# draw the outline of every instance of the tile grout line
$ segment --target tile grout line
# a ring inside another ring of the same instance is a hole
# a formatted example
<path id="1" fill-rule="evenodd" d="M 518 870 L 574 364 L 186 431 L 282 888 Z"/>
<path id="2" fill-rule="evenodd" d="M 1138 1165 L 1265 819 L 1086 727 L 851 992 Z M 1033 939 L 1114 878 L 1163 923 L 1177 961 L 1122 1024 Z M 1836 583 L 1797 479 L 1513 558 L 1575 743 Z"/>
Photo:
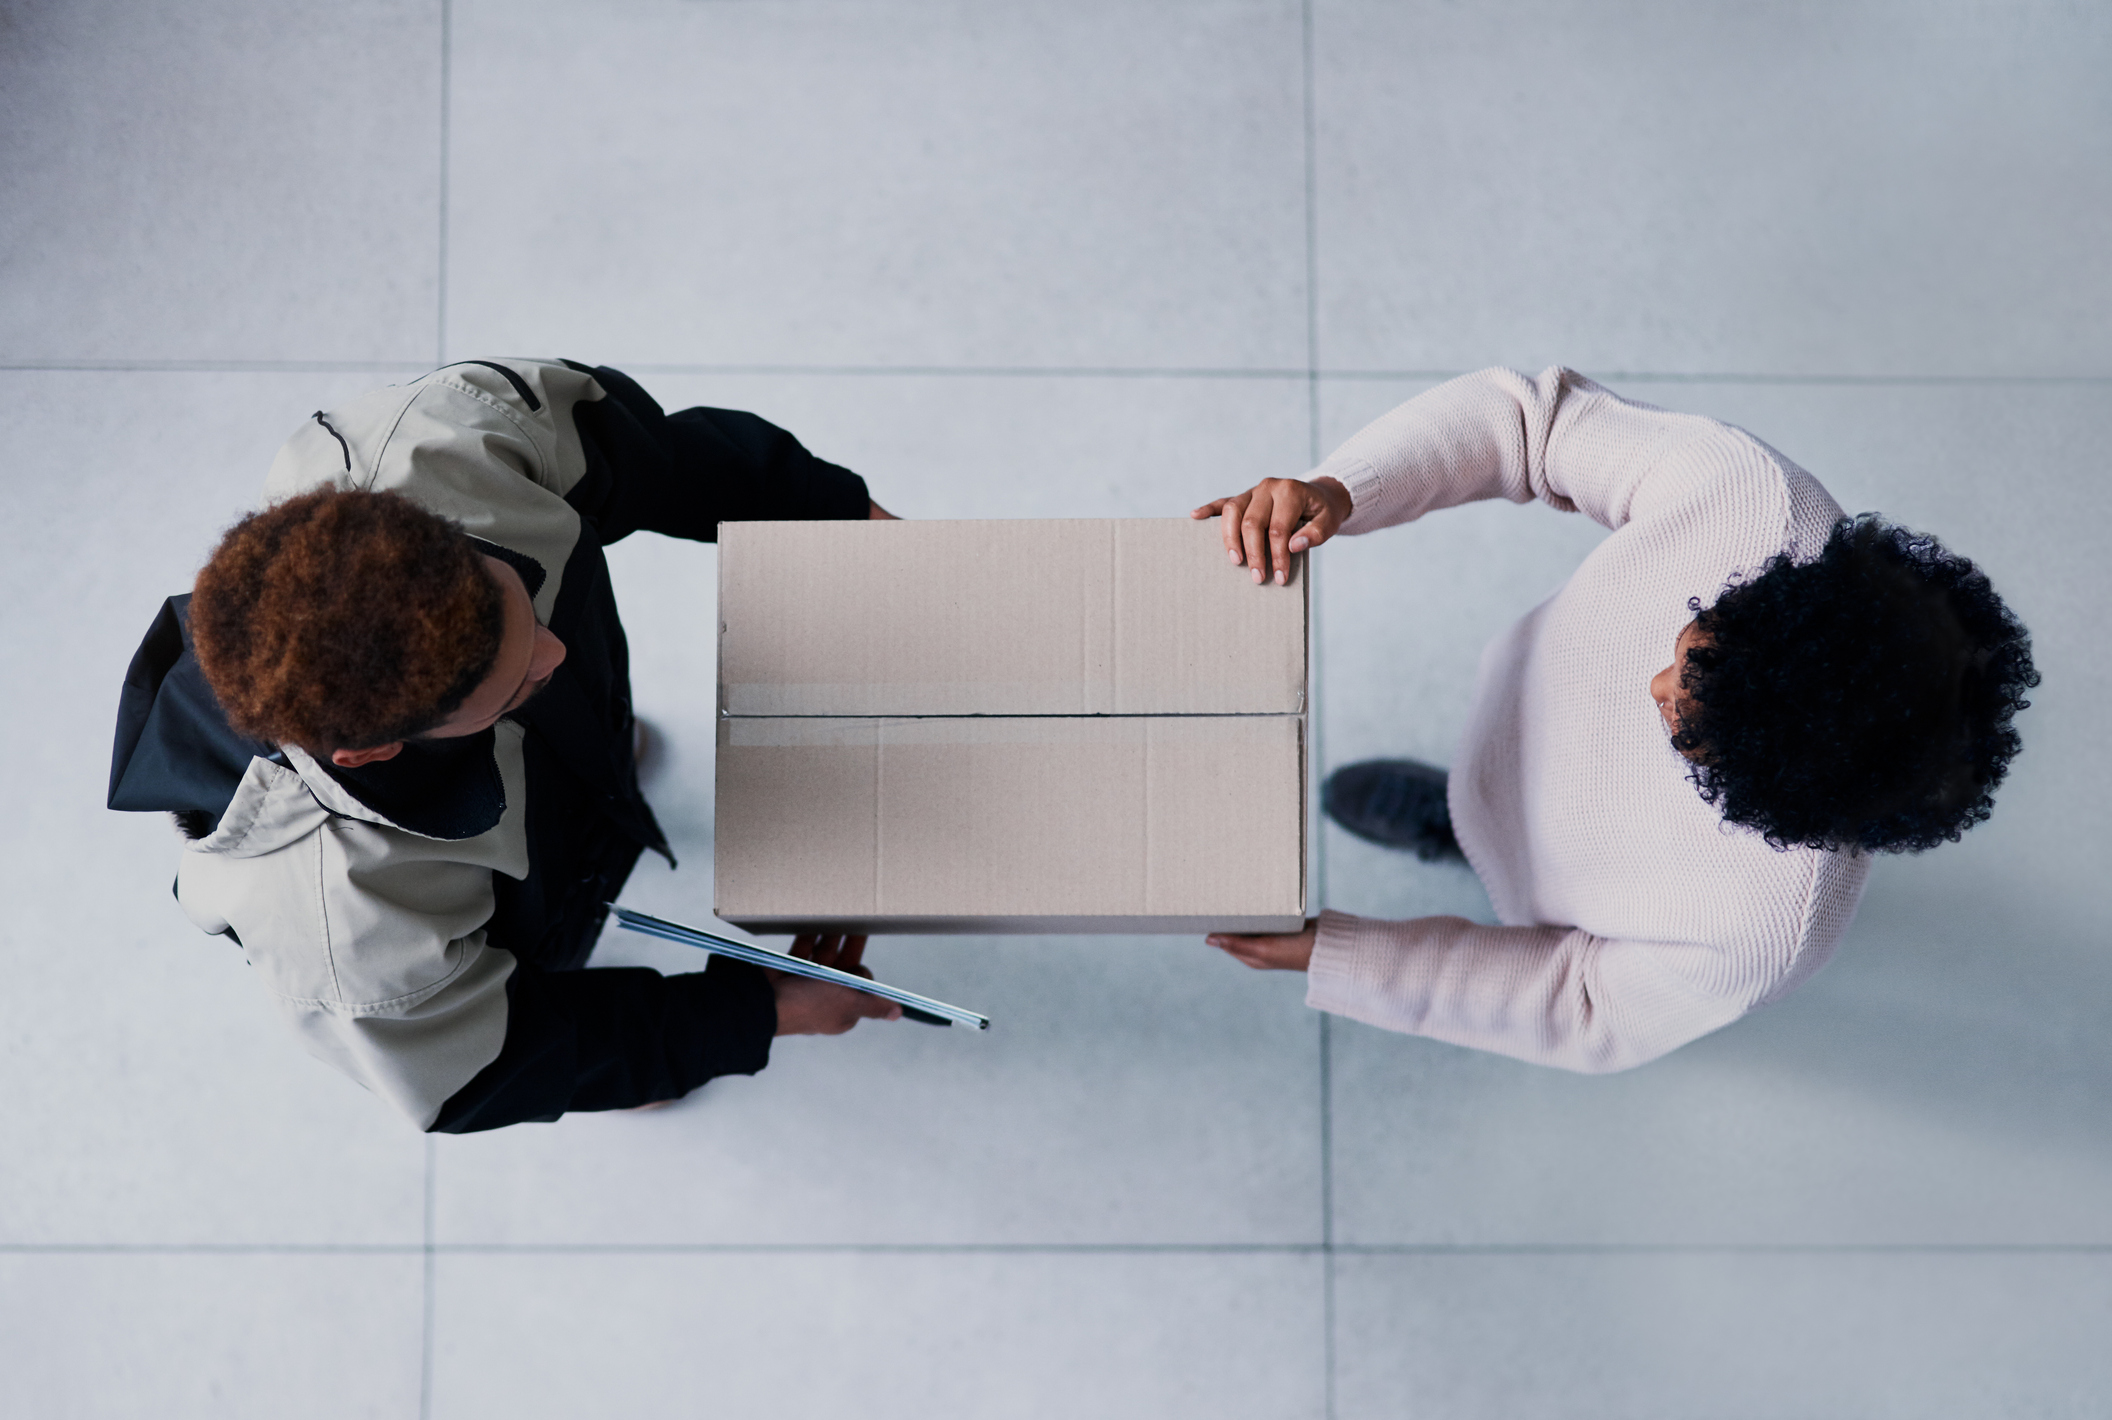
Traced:
<path id="1" fill-rule="evenodd" d="M 1318 317 L 1317 144 L 1313 0 L 1301 0 L 1301 110 L 1303 173 L 1306 366 L 1305 375 L 1308 428 L 1307 468 L 1317 467 L 1321 459 L 1319 322 Z M 1322 1414 L 1328 1420 L 1337 1416 L 1336 1297 L 1332 1122 L 1332 1035 L 1329 1015 L 1320 1011 L 1318 1025 L 1318 1061 L 1321 1241 Z M 1325 663 L 1321 649 L 1324 606 L 1315 577 L 1317 560 L 1307 554 L 1309 625 L 1308 663 L 1315 693 L 1309 696 L 1313 781 L 1305 805 L 1310 812 L 1325 763 L 1324 730 L 1318 689 L 1325 681 Z M 1309 894 L 1309 902 L 1324 902 L 1327 882 L 1324 824 L 1314 824 L 1312 859 L 1317 891 Z"/>
<path id="2" fill-rule="evenodd" d="M 1165 1256 L 1543 1257 L 1752 1256 L 2051 1256 L 2112 1257 L 2112 1242 L 2062 1243 L 1324 1243 L 454 1243 L 425 1244 L 231 1243 L 0 1243 L 0 1256 L 415 1256 L 432 1263 L 442 1256 L 703 1256 L 802 1255 L 1059 1256 L 1080 1255 Z"/>
<path id="3" fill-rule="evenodd" d="M 434 367 L 447 362 L 448 336 L 447 326 L 450 247 L 452 63 L 452 0 L 440 0 L 438 150 L 438 198 L 436 218 L 436 285 Z M 418 1420 L 429 1420 L 432 1413 L 437 1256 L 436 1219 L 437 1148 L 432 1135 L 423 1138 L 424 1167 L 421 1218 L 421 1313 Z"/>
<path id="4" fill-rule="evenodd" d="M 1306 380 L 1308 392 L 1308 464 L 1315 467 L 1320 459 L 1318 405 L 1319 350 L 1317 274 L 1317 150 L 1314 80 L 1314 21 L 1312 0 L 1301 0 L 1301 91 L 1303 171 Z"/>
<path id="5" fill-rule="evenodd" d="M 435 1140 L 428 1134 L 424 1139 L 424 1180 L 422 1206 L 422 1270 L 421 1283 L 422 1303 L 419 1401 L 419 1420 L 430 1420 L 433 1379 L 437 1252 L 435 1223 L 437 1153 Z"/>
<path id="6" fill-rule="evenodd" d="M 447 361 L 447 317 L 449 262 L 449 223 L 451 164 L 451 118 L 452 0 L 440 0 L 440 77 L 437 239 L 436 286 L 435 368 Z"/>
<path id="7" fill-rule="evenodd" d="M 1443 381 L 1468 372 L 1464 369 L 1327 369 L 1314 366 L 1294 367 L 840 365 L 832 364 L 675 364 L 619 359 L 618 367 L 641 374 L 941 378 L 1163 379 L 1297 381 L 1309 385 L 1309 412 L 1317 405 L 1317 386 L 1330 381 Z M 2029 376 L 1990 373 L 1957 375 L 1718 372 L 1601 369 L 1591 373 L 1602 382 L 1845 388 L 1949 388 L 1981 385 L 2054 388 L 2112 386 L 2112 375 Z M 184 360 L 0 359 L 0 373 L 420 373 L 433 367 L 419 360 Z M 444 331 L 434 358 L 445 360 Z"/>
<path id="8" fill-rule="evenodd" d="M 1780 1255 L 2054 1255 L 2059 1254 L 2112 1255 L 2111 1243 L 1544 1243 L 1402 1244 L 1336 1244 L 1336 1252 L 1364 1256 L 1513 1256 Z"/>
<path id="9" fill-rule="evenodd" d="M 1331 1017 L 1320 1011 L 1321 1177 L 1322 1199 L 1322 1306 L 1325 1415 L 1332 1420 L 1336 1413 L 1336 1270 L 1338 1251 L 1334 1227 L 1332 1149 L 1332 1118 Z"/>
<path id="10" fill-rule="evenodd" d="M 216 374 L 269 373 L 385 373 L 421 372 L 432 367 L 419 360 L 376 361 L 348 360 L 266 360 L 133 361 L 109 360 L 0 361 L 0 373 L 193 373 Z"/>

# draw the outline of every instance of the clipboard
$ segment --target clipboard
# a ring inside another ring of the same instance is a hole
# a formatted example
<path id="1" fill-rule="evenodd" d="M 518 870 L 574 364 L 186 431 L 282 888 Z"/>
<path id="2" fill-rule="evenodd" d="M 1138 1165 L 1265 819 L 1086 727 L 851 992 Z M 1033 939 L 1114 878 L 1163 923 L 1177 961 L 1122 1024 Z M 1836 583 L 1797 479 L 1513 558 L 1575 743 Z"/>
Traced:
<path id="1" fill-rule="evenodd" d="M 680 943 L 761 967 L 848 987 L 900 1004 L 905 1018 L 941 1027 L 957 1024 L 987 1031 L 990 1019 L 977 1013 L 782 952 L 708 933 L 615 904 L 607 904 L 623 928 L 660 939 Z"/>

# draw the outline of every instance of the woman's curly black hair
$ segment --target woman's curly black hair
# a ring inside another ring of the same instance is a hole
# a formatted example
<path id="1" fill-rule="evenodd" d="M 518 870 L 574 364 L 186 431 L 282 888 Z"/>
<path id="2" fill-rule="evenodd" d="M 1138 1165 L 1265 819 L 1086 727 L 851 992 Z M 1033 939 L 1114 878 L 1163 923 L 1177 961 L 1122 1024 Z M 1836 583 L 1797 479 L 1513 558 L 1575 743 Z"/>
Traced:
<path id="1" fill-rule="evenodd" d="M 2029 635 L 1972 562 L 1947 552 L 1934 540 L 1866 514 L 1837 522 L 1817 559 L 1799 564 L 1786 554 L 1773 558 L 1751 579 L 1732 582 L 1710 608 L 1689 602 L 1697 616 L 1680 683 L 1687 696 L 1672 744 L 1696 763 L 1690 778 L 1728 822 L 1758 829 L 1773 846 L 1919 853 L 1988 819 L 1994 793 L 2022 742 L 2011 721 L 2040 677 L 2031 660 Z"/>

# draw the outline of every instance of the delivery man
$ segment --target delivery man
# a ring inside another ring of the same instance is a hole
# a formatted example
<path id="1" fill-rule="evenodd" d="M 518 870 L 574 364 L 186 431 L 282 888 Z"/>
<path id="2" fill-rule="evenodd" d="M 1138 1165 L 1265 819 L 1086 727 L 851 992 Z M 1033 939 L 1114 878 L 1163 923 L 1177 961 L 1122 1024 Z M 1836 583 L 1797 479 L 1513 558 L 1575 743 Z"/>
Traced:
<path id="1" fill-rule="evenodd" d="M 638 529 L 711 542 L 721 520 L 887 518 L 857 475 L 814 457 L 789 434 L 750 414 L 699 407 L 668 415 L 628 376 L 564 361 L 465 361 L 312 416 L 280 450 L 265 484 L 269 505 L 230 529 L 187 596 L 169 599 L 133 661 L 122 694 L 109 800 L 114 809 L 171 811 L 185 839 L 174 890 L 193 923 L 238 943 L 307 1049 L 387 1101 L 422 1130 L 463 1132 L 677 1099 L 713 1077 L 762 1070 L 775 1035 L 846 1032 L 862 1017 L 898 1018 L 900 1008 L 862 993 L 715 958 L 704 971 L 666 977 L 646 968 L 581 969 L 640 852 L 669 850 L 637 783 L 627 652 L 603 549 Z M 860 974 L 864 937 L 805 937 L 796 952 Z"/>

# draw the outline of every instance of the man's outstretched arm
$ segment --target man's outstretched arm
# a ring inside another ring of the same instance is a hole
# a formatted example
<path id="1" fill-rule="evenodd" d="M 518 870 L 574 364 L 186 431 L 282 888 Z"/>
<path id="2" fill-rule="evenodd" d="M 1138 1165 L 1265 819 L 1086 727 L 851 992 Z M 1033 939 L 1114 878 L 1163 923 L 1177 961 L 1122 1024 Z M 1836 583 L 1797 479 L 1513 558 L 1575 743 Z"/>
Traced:
<path id="1" fill-rule="evenodd" d="M 616 1110 L 673 1100 L 724 1074 L 755 1074 L 766 1066 L 775 1035 L 845 1033 L 861 1019 L 900 1019 L 901 1007 L 863 992 L 714 957 L 704 971 L 667 976 L 645 967 L 613 967 L 549 973 L 519 965 L 507 985 L 509 1019 L 500 1055 L 444 1103 L 430 1129 L 464 1134 L 527 1121 L 548 1122 L 567 1112 Z M 863 937 L 803 937 L 795 940 L 794 953 L 862 976 Z"/>
<path id="2" fill-rule="evenodd" d="M 667 976 L 645 967 L 612 967 L 548 973 L 520 964 L 507 984 L 508 1015 L 505 1042 L 498 1056 L 444 1103 L 430 1130 L 451 1133 L 475 1132 L 527 1121 L 549 1122 L 570 1111 L 619 1109 L 679 1097 L 720 1075 L 757 1073 L 766 1066 L 778 1022 L 771 984 L 761 969 L 715 957 L 704 971 Z"/>
<path id="3" fill-rule="evenodd" d="M 602 543 L 612 543 L 639 529 L 703 541 L 715 541 L 720 521 L 835 519 L 866 519 L 877 508 L 859 475 L 812 455 L 792 434 L 753 414 L 701 406 L 668 415 L 642 387 L 618 370 L 600 366 L 591 370 L 607 397 L 574 406 L 573 414 L 588 461 L 588 472 L 567 494 L 567 501 L 596 524 Z"/>

